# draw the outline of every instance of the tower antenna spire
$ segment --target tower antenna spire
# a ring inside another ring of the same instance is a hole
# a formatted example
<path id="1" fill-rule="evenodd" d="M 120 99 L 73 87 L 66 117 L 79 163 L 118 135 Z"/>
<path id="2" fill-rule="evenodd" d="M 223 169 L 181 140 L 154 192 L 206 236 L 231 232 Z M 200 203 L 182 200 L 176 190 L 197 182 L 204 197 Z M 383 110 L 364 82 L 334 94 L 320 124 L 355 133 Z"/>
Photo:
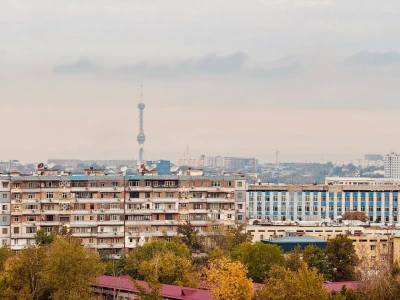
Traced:
<path id="1" fill-rule="evenodd" d="M 143 92 L 142 75 L 143 65 L 141 62 L 141 70 L 140 89 L 140 103 L 138 104 L 139 114 L 139 133 L 137 137 L 137 141 L 139 144 L 139 161 L 141 165 L 144 161 L 143 160 L 143 154 L 144 152 L 143 145 L 146 139 L 145 138 L 143 126 L 143 111 L 145 107 L 145 105 L 143 102 Z"/>

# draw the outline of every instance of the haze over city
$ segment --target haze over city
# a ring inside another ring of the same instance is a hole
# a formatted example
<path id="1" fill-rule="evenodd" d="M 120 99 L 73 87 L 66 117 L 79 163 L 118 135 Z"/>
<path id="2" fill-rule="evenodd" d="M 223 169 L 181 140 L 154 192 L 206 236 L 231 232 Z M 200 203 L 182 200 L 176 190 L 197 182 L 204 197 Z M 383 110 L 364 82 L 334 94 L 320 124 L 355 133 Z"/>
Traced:
<path id="1" fill-rule="evenodd" d="M 400 72 L 399 36 L 397 32 L 400 6 L 399 1 L 350 1 L 314 1 L 310 0 L 274 1 L 124 1 L 40 1 L 20 3 L 0 0 L 0 95 L 2 103 L 2 144 L 0 155 L 2 159 L 16 158 L 22 161 L 44 161 L 49 158 L 111 159 L 116 158 L 137 159 L 138 110 L 137 105 L 140 100 L 140 66 L 143 62 L 144 131 L 146 135 L 145 154 L 147 159 L 166 158 L 177 161 L 189 144 L 191 156 L 212 155 L 257 157 L 261 161 L 274 161 L 276 148 L 281 149 L 281 161 L 301 161 L 323 159 L 356 159 L 367 153 L 386 153 L 400 149 L 400 142 L 393 138 L 397 132 L 397 83 Z"/>

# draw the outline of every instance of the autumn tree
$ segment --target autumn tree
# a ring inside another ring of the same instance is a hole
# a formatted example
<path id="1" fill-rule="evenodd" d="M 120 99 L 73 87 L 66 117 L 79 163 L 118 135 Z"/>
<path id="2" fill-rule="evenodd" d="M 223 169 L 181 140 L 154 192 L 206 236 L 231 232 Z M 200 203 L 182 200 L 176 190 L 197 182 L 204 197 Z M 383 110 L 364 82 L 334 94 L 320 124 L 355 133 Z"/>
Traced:
<path id="1" fill-rule="evenodd" d="M 327 275 L 328 279 L 332 281 L 347 281 L 355 279 L 356 269 L 355 269 L 359 261 L 359 259 L 356 253 L 352 240 L 344 235 L 340 234 L 335 237 L 329 240 L 326 247 L 324 251 L 326 255 L 327 269 L 328 267 Z"/>
<path id="2" fill-rule="evenodd" d="M 47 255 L 48 248 L 43 247 L 32 246 L 19 252 L 6 260 L 4 268 L 4 284 L 5 288 L 1 291 L 2 295 L 2 299 L 32 299 L 36 300 L 41 299 L 42 296 L 46 294 L 47 286 L 42 275 L 44 268 L 44 261 Z"/>
<path id="3" fill-rule="evenodd" d="M 331 299 L 328 290 L 323 287 L 324 277 L 319 274 L 315 268 L 308 268 L 307 264 L 303 263 L 301 267 L 298 271 L 293 271 L 281 266 L 276 266 L 272 267 L 265 282 L 264 288 L 256 292 L 255 299 L 260 300 L 297 300 L 301 299 L 308 300 L 326 300 Z"/>
<path id="4" fill-rule="evenodd" d="M 160 291 L 163 285 L 158 282 L 148 281 L 147 283 L 147 287 L 140 284 L 139 285 L 139 281 L 133 280 L 134 287 L 136 288 L 137 292 L 136 294 L 135 292 L 135 299 L 142 300 L 162 300 L 164 299 Z"/>
<path id="5" fill-rule="evenodd" d="M 126 259 L 125 272 L 133 278 L 135 279 L 159 281 L 160 283 L 193 286 L 193 287 L 197 286 L 197 282 L 193 277 L 192 266 L 190 258 L 189 250 L 186 245 L 174 242 L 170 242 L 154 240 L 132 250 Z"/>
<path id="6" fill-rule="evenodd" d="M 82 247 L 79 240 L 74 238 L 69 239 L 64 237 L 56 237 L 54 241 L 49 247 L 48 254 L 44 260 L 44 266 L 40 272 L 44 282 L 51 290 L 51 298 L 57 300 L 88 299 L 92 289 L 91 285 L 95 282 L 97 276 L 101 275 L 103 268 L 98 253 L 91 249 Z"/>
<path id="7" fill-rule="evenodd" d="M 283 254 L 279 246 L 275 245 L 265 244 L 259 241 L 252 244 L 247 242 L 240 245 L 235 248 L 231 251 L 231 257 L 236 260 L 240 261 L 247 266 L 248 272 L 248 276 L 253 279 L 253 281 L 261 283 L 266 277 L 268 272 L 273 265 L 279 265 L 283 266 L 285 263 L 285 259 Z"/>
<path id="8" fill-rule="evenodd" d="M 253 292 L 252 280 L 247 278 L 247 267 L 239 261 L 233 261 L 226 257 L 222 257 L 211 261 L 204 271 L 205 275 L 205 280 L 214 299 L 235 300 L 249 300 L 252 298 Z"/>
<path id="9" fill-rule="evenodd" d="M 13 252 L 6 246 L 4 246 L 0 248 L 0 273 L 3 272 L 4 268 L 5 261 L 12 256 L 13 256 Z"/>
<path id="10" fill-rule="evenodd" d="M 342 216 L 342 220 L 358 220 L 364 222 L 368 221 L 369 219 L 367 215 L 365 213 L 356 211 L 352 211 L 350 212 L 345 212 Z"/>

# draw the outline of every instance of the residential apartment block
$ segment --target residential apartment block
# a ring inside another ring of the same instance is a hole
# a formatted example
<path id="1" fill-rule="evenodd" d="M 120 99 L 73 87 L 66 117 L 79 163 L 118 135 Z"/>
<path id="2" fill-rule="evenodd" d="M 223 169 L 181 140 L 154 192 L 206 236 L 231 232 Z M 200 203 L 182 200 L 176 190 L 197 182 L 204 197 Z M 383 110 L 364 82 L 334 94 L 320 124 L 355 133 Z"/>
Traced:
<path id="1" fill-rule="evenodd" d="M 385 178 L 400 178 L 400 155 L 397 154 L 392 152 L 384 157 L 384 174 Z"/>
<path id="2" fill-rule="evenodd" d="M 4 176 L 6 177 L 1 177 L 0 190 L 0 247 L 4 245 L 10 245 L 10 177 Z"/>
<path id="3" fill-rule="evenodd" d="M 50 232 L 60 226 L 69 227 L 75 236 L 80 238 L 83 244 L 97 249 L 109 255 L 118 255 L 131 249 L 153 237 L 171 237 L 176 235 L 177 225 L 188 221 L 200 231 L 211 224 L 221 229 L 231 226 L 238 222 L 243 222 L 245 218 L 245 199 L 246 187 L 245 178 L 241 176 L 208 176 L 192 175 L 189 170 L 182 175 L 105 175 L 103 170 L 87 169 L 83 175 L 58 174 L 57 170 L 40 170 L 38 175 L 25 175 L 15 174 L 0 177 L 0 186 L 4 191 L 1 205 L 5 205 L 0 226 L 2 235 L 0 237 L 16 251 L 34 243 L 34 236 L 39 228 Z"/>
<path id="4" fill-rule="evenodd" d="M 369 222 L 395 224 L 399 222 L 398 216 L 399 206 L 398 200 L 400 189 L 400 185 L 390 180 L 387 182 L 381 179 L 357 179 L 335 178 L 335 180 L 327 178 L 328 184 L 320 185 L 297 185 L 263 184 L 249 185 L 246 195 L 246 215 L 249 219 L 253 219 L 273 221 L 293 221 L 336 220 L 340 218 L 345 212 L 356 211 L 364 212 L 369 218 Z M 375 183 L 380 181 L 380 185 Z"/>

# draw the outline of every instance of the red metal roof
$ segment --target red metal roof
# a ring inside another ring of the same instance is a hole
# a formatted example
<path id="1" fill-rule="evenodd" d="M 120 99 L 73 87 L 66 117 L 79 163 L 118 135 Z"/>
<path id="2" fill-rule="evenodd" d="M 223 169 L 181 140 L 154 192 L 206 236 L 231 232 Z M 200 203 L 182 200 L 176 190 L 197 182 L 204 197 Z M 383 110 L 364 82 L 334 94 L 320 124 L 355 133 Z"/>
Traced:
<path id="1" fill-rule="evenodd" d="M 161 290 L 162 296 L 174 299 L 189 300 L 212 300 L 212 297 L 209 291 L 201 289 L 197 289 L 171 285 L 163 284 Z M 129 276 L 125 275 L 120 277 L 106 276 L 105 275 L 97 278 L 97 286 L 107 288 L 130 292 L 137 292 L 137 290 L 134 286 L 132 281 Z M 144 281 L 138 281 L 138 284 L 148 289 L 148 284 Z"/>
<path id="2" fill-rule="evenodd" d="M 335 282 L 325 281 L 323 285 L 326 288 L 331 292 L 332 291 L 340 292 L 343 286 L 347 286 L 345 287 L 353 290 L 357 290 L 360 286 L 362 282 L 360 281 L 349 281 Z"/>

